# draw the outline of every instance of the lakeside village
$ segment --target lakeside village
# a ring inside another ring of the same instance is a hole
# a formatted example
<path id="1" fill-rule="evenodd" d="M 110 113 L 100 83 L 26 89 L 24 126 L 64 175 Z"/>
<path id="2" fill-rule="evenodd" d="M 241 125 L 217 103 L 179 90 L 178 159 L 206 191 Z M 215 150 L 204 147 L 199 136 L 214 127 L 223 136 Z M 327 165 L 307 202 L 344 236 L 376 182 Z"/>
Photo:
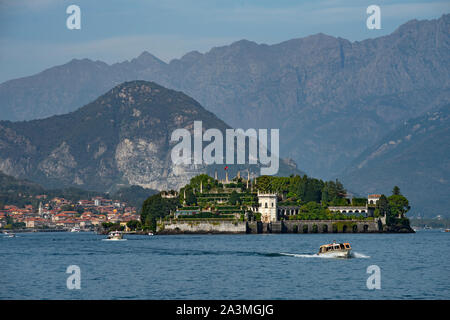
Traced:
<path id="1" fill-rule="evenodd" d="M 151 231 L 160 234 L 199 233 L 266 233 L 389 232 L 414 232 L 410 227 L 406 212 L 410 209 L 408 201 L 400 192 L 399 187 L 394 187 L 391 195 L 372 194 L 365 198 L 359 198 L 349 195 L 339 181 L 324 181 L 304 176 L 277 177 L 273 176 L 262 176 L 251 178 L 248 170 L 243 178 L 239 171 L 234 178 L 230 179 L 226 170 L 224 179 L 219 179 L 216 170 L 214 178 L 204 174 L 192 178 L 189 183 L 178 191 L 163 191 L 144 200 L 140 214 L 125 202 L 97 197 L 87 200 L 72 201 L 62 198 L 47 199 L 46 195 L 34 196 L 39 202 L 38 209 L 28 204 L 23 208 L 11 205 L 4 205 L 0 212 L 0 228 L 4 230 L 55 231 L 95 231 L 101 233 L 116 231 L 145 234 Z"/>
<path id="2" fill-rule="evenodd" d="M 0 210 L 0 228 L 4 230 L 17 230 L 21 229 L 37 231 L 93 231 L 105 225 L 117 225 L 123 230 L 131 230 L 127 225 L 132 225 L 140 219 L 140 215 L 136 214 L 136 208 L 128 206 L 125 202 L 97 197 L 87 200 L 83 199 L 76 201 L 72 201 L 59 197 L 48 199 L 48 195 L 38 195 L 33 197 L 39 201 L 39 208 L 35 208 L 31 205 L 26 205 L 22 208 L 12 205 L 4 205 Z"/>
<path id="3" fill-rule="evenodd" d="M 392 195 L 372 194 L 364 198 L 350 196 L 339 181 L 324 181 L 304 176 L 277 177 L 273 176 L 262 176 L 252 179 L 248 171 L 242 176 L 238 171 L 236 177 L 229 179 L 227 170 L 224 179 L 219 179 L 216 170 L 214 178 L 204 174 L 192 178 L 189 184 L 177 191 L 164 191 L 150 197 L 143 203 L 140 228 L 146 228 L 160 234 L 195 233 L 279 233 L 376 232 L 413 232 L 405 213 L 410 209 L 408 201 L 401 193 L 398 187 L 393 188 Z"/>

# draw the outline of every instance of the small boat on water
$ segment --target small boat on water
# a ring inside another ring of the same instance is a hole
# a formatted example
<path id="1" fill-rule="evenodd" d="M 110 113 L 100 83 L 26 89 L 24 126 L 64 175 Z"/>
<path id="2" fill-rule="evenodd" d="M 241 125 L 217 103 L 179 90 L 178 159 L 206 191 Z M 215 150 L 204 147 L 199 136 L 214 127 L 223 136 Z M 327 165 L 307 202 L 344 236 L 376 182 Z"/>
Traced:
<path id="1" fill-rule="evenodd" d="M 108 235 L 108 236 L 107 240 L 126 240 L 124 239 L 123 238 L 123 234 L 119 231 L 111 231 Z"/>
<path id="2" fill-rule="evenodd" d="M 351 247 L 349 243 L 336 243 L 335 240 L 332 244 L 328 244 L 320 246 L 319 250 L 318 255 L 325 256 L 335 257 L 340 258 L 349 258 L 351 255 Z"/>
<path id="3" fill-rule="evenodd" d="M 445 232 L 450 232 L 450 229 L 445 229 Z"/>
<path id="4" fill-rule="evenodd" d="M 80 232 L 81 229 L 78 227 L 73 227 L 70 232 Z"/>
<path id="5" fill-rule="evenodd" d="M 155 234 L 153 232 L 149 232 L 148 234 L 149 236 L 153 236 Z"/>
<path id="6" fill-rule="evenodd" d="M 14 233 L 12 233 L 4 232 L 5 237 L 12 238 L 16 236 Z"/>

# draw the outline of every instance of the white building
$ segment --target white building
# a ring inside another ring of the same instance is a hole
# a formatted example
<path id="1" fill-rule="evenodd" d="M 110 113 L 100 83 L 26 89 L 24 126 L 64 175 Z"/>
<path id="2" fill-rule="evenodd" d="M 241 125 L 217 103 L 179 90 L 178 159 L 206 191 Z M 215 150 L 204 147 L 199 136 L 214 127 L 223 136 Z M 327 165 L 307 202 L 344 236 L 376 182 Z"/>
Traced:
<path id="1" fill-rule="evenodd" d="M 381 196 L 380 194 L 369 194 L 368 197 L 368 204 L 377 204 L 378 201 Z"/>
<path id="2" fill-rule="evenodd" d="M 265 223 L 273 222 L 278 220 L 277 209 L 277 195 L 272 193 L 259 193 L 258 191 L 259 212 L 261 213 L 261 220 L 264 224 Z"/>

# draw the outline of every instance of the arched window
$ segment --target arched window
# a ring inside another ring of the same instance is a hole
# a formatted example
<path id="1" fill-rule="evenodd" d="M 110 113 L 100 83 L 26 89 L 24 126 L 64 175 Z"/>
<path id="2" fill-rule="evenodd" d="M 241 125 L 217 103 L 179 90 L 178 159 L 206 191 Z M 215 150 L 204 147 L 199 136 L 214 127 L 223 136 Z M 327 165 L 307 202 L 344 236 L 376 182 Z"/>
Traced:
<path id="1" fill-rule="evenodd" d="M 268 208 L 268 204 L 269 203 L 265 202 L 265 208 Z"/>

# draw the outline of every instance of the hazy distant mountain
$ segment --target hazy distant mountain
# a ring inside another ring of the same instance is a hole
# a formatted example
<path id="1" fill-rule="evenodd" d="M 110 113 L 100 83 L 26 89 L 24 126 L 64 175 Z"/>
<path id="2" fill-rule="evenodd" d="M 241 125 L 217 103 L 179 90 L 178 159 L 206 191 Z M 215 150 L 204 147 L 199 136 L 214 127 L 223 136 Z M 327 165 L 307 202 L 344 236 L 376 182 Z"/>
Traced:
<path id="1" fill-rule="evenodd" d="M 379 192 L 390 193 L 394 185 L 398 185 L 402 191 L 410 200 L 414 212 L 434 217 L 438 214 L 449 215 L 450 199 L 450 104 L 437 111 L 428 113 L 418 118 L 407 121 L 398 128 L 387 135 L 360 155 L 342 175 L 344 183 L 347 188 L 367 193 Z"/>
<path id="2" fill-rule="evenodd" d="M 36 183 L 23 179 L 18 179 L 11 176 L 7 175 L 0 171 L 0 209 L 4 204 L 22 206 L 27 204 L 31 204 L 37 207 L 39 202 L 44 200 L 35 198 L 35 196 L 46 194 L 48 198 L 61 197 L 75 202 L 81 199 L 90 199 L 97 196 L 123 201 L 132 206 L 140 210 L 143 202 L 150 196 L 158 192 L 152 189 L 147 189 L 137 186 L 124 187 L 112 194 L 107 194 L 99 192 L 89 191 L 73 187 L 58 189 L 47 189 Z"/>
<path id="3" fill-rule="evenodd" d="M 17 179 L 11 176 L 7 175 L 0 171 L 0 194 L 3 195 L 9 194 L 17 196 L 17 193 L 20 193 L 28 195 L 37 195 L 41 194 L 44 190 L 44 188 L 38 184 L 27 180 L 21 179 Z"/>
<path id="4" fill-rule="evenodd" d="M 64 197 L 67 199 L 74 201 L 81 199 L 88 199 L 95 196 L 105 196 L 107 195 L 96 192 L 88 191 L 76 188 L 67 188 L 48 190 L 38 184 L 25 179 L 18 179 L 11 176 L 7 175 L 0 171 L 0 209 L 4 204 L 22 206 L 28 204 L 32 204 L 36 207 L 41 200 L 36 199 L 35 196 L 45 194 L 50 198 L 55 197 Z"/>
<path id="5" fill-rule="evenodd" d="M 0 170 L 15 177 L 24 177 L 50 188 L 75 186 L 91 190 L 107 191 L 116 190 L 123 186 L 135 185 L 159 190 L 170 188 L 176 189 L 188 182 L 191 177 L 209 169 L 203 165 L 193 166 L 172 164 L 170 155 L 174 143 L 169 142 L 174 129 L 183 128 L 192 129 L 194 120 L 202 120 L 204 129 L 216 128 L 224 132 L 229 126 L 205 109 L 197 102 L 183 93 L 167 89 L 154 83 L 142 81 L 134 81 L 119 85 L 89 104 L 72 113 L 52 117 L 41 120 L 18 122 L 0 121 Z M 280 174 L 301 174 L 292 163 L 284 159 L 280 164 Z M 235 166 L 231 166 L 230 171 L 236 171 Z"/>
<path id="6" fill-rule="evenodd" d="M 406 119 L 413 118 L 444 105 L 450 101 L 449 79 L 450 69 L 450 14 L 436 20 L 424 21 L 413 20 L 401 26 L 388 36 L 356 42 L 320 34 L 272 45 L 258 44 L 244 40 L 226 46 L 214 48 L 205 54 L 192 52 L 167 64 L 146 52 L 131 61 L 109 65 L 98 61 L 74 60 L 64 65 L 52 68 L 33 76 L 6 82 L 0 85 L 0 116 L 4 119 L 16 120 L 40 118 L 72 111 L 123 81 L 138 79 L 155 81 L 169 88 L 180 90 L 193 97 L 204 106 L 233 127 L 281 128 L 282 155 L 294 159 L 302 169 L 314 176 L 330 177 L 343 169 L 368 146 L 375 142 Z"/>

